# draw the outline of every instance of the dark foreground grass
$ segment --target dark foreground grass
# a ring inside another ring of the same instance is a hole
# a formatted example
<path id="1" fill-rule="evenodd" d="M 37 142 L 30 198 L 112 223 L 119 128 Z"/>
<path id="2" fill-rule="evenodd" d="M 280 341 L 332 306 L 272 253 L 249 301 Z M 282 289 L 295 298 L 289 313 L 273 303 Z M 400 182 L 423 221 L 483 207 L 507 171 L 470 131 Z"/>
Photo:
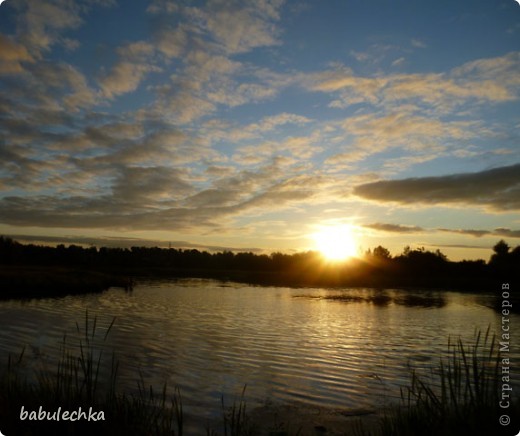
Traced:
<path id="1" fill-rule="evenodd" d="M 24 370 L 25 360 L 24 351 L 15 359 L 10 357 L 5 371 L 0 381 L 0 430 L 7 435 L 39 435 L 43 434 L 66 435 L 182 435 L 182 406 L 180 393 L 177 389 L 169 399 L 166 394 L 166 384 L 158 395 L 152 388 L 146 389 L 142 378 L 138 379 L 139 395 L 120 394 L 116 390 L 118 364 L 114 355 L 108 356 L 110 363 L 107 374 L 105 366 L 107 356 L 104 353 L 103 345 L 113 325 L 114 321 L 102 332 L 97 324 L 97 319 L 90 318 L 87 311 L 84 328 L 76 324 L 80 339 L 76 347 L 69 346 L 65 337 L 61 349 L 61 356 L 54 369 L 38 371 L 34 374 L 26 374 Z M 64 419 L 63 411 L 72 412 L 68 420 Z M 73 422 L 72 418 L 80 417 L 80 412 L 84 412 L 80 419 Z"/>
<path id="2" fill-rule="evenodd" d="M 0 430 L 3 434 L 28 436 L 45 434 L 62 435 L 138 435 L 177 436 L 186 434 L 186 418 L 183 410 L 181 393 L 177 387 L 171 396 L 165 383 L 158 393 L 151 387 L 147 387 L 141 374 L 137 378 L 138 393 L 132 396 L 117 391 L 118 362 L 114 354 L 106 355 L 104 345 L 115 320 L 106 327 L 99 327 L 96 318 L 90 318 L 87 311 L 83 325 L 76 324 L 79 340 L 75 347 L 71 347 L 64 337 L 60 358 L 54 367 L 30 374 L 23 370 L 26 359 L 23 352 L 15 358 L 10 357 L 6 368 L 0 379 Z M 484 334 L 478 333 L 473 344 L 466 347 L 461 340 L 449 344 L 449 357 L 441 360 L 438 367 L 432 369 L 431 377 L 412 372 L 409 387 L 401 391 L 401 403 L 385 414 L 378 428 L 364 429 L 361 420 L 354 434 L 367 436 L 501 435 L 498 419 L 505 412 L 499 407 L 502 383 L 502 357 L 495 337 L 489 335 L 489 330 Z M 252 427 L 246 405 L 245 386 L 241 396 L 231 407 L 225 405 L 222 398 L 222 420 L 217 429 L 200 426 L 202 434 L 209 436 L 241 436 L 258 434 L 260 429 Z M 506 412 L 517 424 L 520 417 L 520 403 L 517 395 Z M 84 412 L 83 419 L 76 421 L 57 419 L 59 412 L 80 412 Z M 293 433 L 278 428 L 274 434 L 288 436 Z M 264 429 L 273 428 L 271 423 L 264 423 Z M 515 434 L 512 427 L 508 434 Z"/>
<path id="3" fill-rule="evenodd" d="M 494 335 L 490 337 L 489 328 L 483 335 L 480 330 L 476 333 L 474 343 L 467 347 L 460 339 L 453 343 L 449 342 L 448 347 L 449 352 L 448 357 L 440 360 L 438 367 L 432 369 L 431 377 L 422 376 L 412 371 L 410 386 L 401 390 L 401 404 L 386 414 L 382 420 L 379 431 L 370 433 L 360 430 L 360 435 L 400 436 L 412 436 L 421 435 L 430 436 L 481 435 L 485 436 L 504 434 L 515 436 L 519 428 L 514 427 L 520 425 L 520 403 L 518 393 L 509 398 L 509 408 L 502 408 L 499 404 L 506 405 L 501 393 L 511 394 L 511 391 L 503 391 L 503 384 L 511 386 L 509 367 L 505 374 L 502 369 L 509 365 L 508 356 L 500 353 L 500 347 Z M 500 426 L 499 419 L 506 413 L 512 420 L 509 426 Z"/>
<path id="4" fill-rule="evenodd" d="M 165 383 L 157 393 L 152 386 L 147 386 L 141 374 L 137 376 L 137 394 L 130 395 L 117 391 L 117 377 L 119 364 L 114 354 L 105 355 L 105 342 L 114 324 L 115 317 L 107 327 L 99 327 L 96 317 L 91 318 L 87 312 L 82 326 L 76 323 L 79 344 L 70 345 L 64 336 L 60 357 L 54 368 L 47 368 L 27 374 L 25 348 L 14 358 L 10 355 L 5 370 L 0 375 L 0 432 L 9 436 L 15 435 L 32 436 L 44 434 L 66 436 L 86 435 L 165 436 L 180 436 L 184 434 L 185 420 L 180 389 L 175 388 L 173 396 L 167 394 L 168 388 Z M 247 421 L 245 386 L 239 401 L 234 401 L 232 406 L 226 406 L 222 397 L 222 418 L 217 430 L 200 426 L 201 434 L 232 436 L 248 435 L 252 433 Z M 77 413 L 69 413 L 68 419 L 64 419 L 64 411 Z M 77 420 L 70 419 L 82 416 Z"/>

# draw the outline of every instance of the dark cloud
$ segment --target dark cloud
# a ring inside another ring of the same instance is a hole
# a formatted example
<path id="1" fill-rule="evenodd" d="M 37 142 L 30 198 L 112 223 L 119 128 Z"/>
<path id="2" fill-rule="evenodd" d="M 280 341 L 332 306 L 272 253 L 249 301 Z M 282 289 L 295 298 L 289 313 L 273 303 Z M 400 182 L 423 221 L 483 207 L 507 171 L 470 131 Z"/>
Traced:
<path id="1" fill-rule="evenodd" d="M 386 180 L 360 185 L 354 188 L 354 194 L 365 199 L 380 202 L 395 202 L 403 205 L 422 204 L 429 204 L 433 205 L 444 204 L 468 205 L 481 206 L 497 211 L 508 211 L 520 209 L 520 163 L 511 166 L 496 168 L 475 173 L 464 173 L 435 177 L 413 178 L 398 180 Z"/>
<path id="2" fill-rule="evenodd" d="M 380 231 L 396 233 L 416 233 L 424 231 L 424 229 L 420 227 L 414 226 L 405 226 L 397 224 L 379 223 L 372 223 L 374 224 L 363 225 L 363 227 L 372 229 Z"/>
<path id="3" fill-rule="evenodd" d="M 513 238 L 520 238 L 520 230 L 512 230 L 504 228 L 498 228 L 493 231 L 493 235 L 495 235 Z"/>
<path id="4" fill-rule="evenodd" d="M 454 233 L 473 236 L 475 237 L 492 236 L 497 236 L 511 238 L 520 238 L 520 230 L 513 230 L 505 228 L 497 228 L 493 230 L 484 230 L 462 229 L 443 229 L 437 229 L 444 232 Z"/>
<path id="5" fill-rule="evenodd" d="M 484 230 L 462 229 L 447 229 L 443 228 L 438 231 L 468 235 L 476 237 L 491 236 L 497 236 L 511 238 L 520 238 L 520 230 L 513 230 L 505 228 L 497 228 L 493 230 Z"/>
<path id="6" fill-rule="evenodd" d="M 185 194 L 191 192 L 193 188 L 190 184 L 183 180 L 183 171 L 179 169 L 167 167 L 124 167 L 120 176 L 113 187 L 113 196 L 121 201 L 139 202 L 139 204 L 154 203 L 175 198 L 184 197 Z"/>
<path id="7" fill-rule="evenodd" d="M 428 247 L 439 248 L 452 248 L 473 249 L 489 249 L 491 253 L 492 246 L 483 245 L 479 245 L 457 244 L 426 244 L 424 245 Z"/>
<path id="8" fill-rule="evenodd" d="M 217 221 L 222 218 L 226 211 L 221 208 L 206 208 L 192 209 L 181 207 L 160 208 L 160 203 L 151 203 L 133 202 L 108 195 L 103 197 L 89 198 L 84 196 L 68 197 L 63 198 L 47 196 L 29 197 L 6 197 L 0 200 L 0 222 L 20 226 L 60 227 L 67 228 L 109 228 L 121 230 L 141 229 L 146 230 L 162 229 L 167 230 L 185 230 L 218 227 Z"/>
<path id="9" fill-rule="evenodd" d="M 442 232 L 473 236 L 473 237 L 494 236 L 499 236 L 513 238 L 520 238 L 520 230 L 513 230 L 505 228 L 497 228 L 493 230 L 458 229 L 441 228 L 435 229 L 427 229 L 416 226 L 406 226 L 398 224 L 380 223 L 369 224 L 363 225 L 363 227 L 385 232 L 396 233 L 410 233 L 431 232 L 436 230 Z"/>
<path id="10" fill-rule="evenodd" d="M 210 189 L 200 190 L 185 180 L 186 174 L 183 170 L 166 167 L 133 167 L 121 166 L 113 169 L 105 195 L 36 195 L 23 197 L 12 195 L 0 199 L 0 222 L 10 225 L 73 228 L 98 228 L 126 230 L 182 230 L 223 232 L 232 220 L 252 210 L 267 213 L 285 208 L 297 201 L 309 201 L 318 190 L 319 179 L 308 176 L 284 177 L 280 169 L 274 166 L 267 166 L 255 172 L 245 171 L 226 179 L 220 179 Z M 93 193 L 101 191 L 98 186 Z"/>
<path id="11" fill-rule="evenodd" d="M 492 232 L 488 230 L 483 230 L 461 229 L 451 229 L 441 228 L 437 230 L 444 232 L 453 233 L 454 233 L 473 236 L 475 237 L 479 237 L 486 236 L 492 234 Z"/>

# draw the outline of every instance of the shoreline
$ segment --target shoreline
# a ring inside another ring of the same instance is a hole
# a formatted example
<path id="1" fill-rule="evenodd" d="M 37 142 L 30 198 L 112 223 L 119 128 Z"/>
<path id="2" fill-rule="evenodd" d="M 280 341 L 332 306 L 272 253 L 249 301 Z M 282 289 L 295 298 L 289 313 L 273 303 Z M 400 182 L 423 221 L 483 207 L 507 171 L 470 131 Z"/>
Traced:
<path id="1" fill-rule="evenodd" d="M 393 289 L 410 290 L 470 292 L 476 294 L 495 293 L 499 296 L 500 283 L 495 280 L 482 280 L 477 277 L 474 283 L 458 280 L 452 281 L 448 278 L 425 280 L 401 279 L 394 277 L 366 277 L 360 278 L 344 276 L 323 276 L 319 277 L 299 274 L 294 272 L 233 270 L 228 269 L 186 268 L 110 268 L 102 268 L 62 266 L 24 265 L 5 265 L 0 265 L 0 300 L 16 299 L 49 298 L 102 292 L 112 287 L 121 288 L 131 292 L 134 285 L 140 281 L 153 280 L 170 280 L 191 278 L 198 279 L 212 279 L 224 282 L 234 282 L 254 286 L 278 286 L 294 288 L 327 288 L 331 289 L 350 288 Z M 514 293 L 511 298 L 514 313 L 520 311 L 520 300 Z"/>
<path id="2" fill-rule="evenodd" d="M 502 301 L 499 282 L 478 280 L 478 285 L 472 286 L 465 282 L 462 287 L 460 282 L 452 283 L 448 280 L 435 281 L 393 280 L 388 277 L 373 277 L 368 280 L 344 277 L 311 277 L 299 275 L 293 272 L 265 271 L 219 270 L 199 268 L 195 269 L 155 268 L 102 268 L 62 266 L 22 265 L 0 265 L 0 301 L 15 300 L 26 300 L 42 298 L 58 298 L 68 296 L 101 293 L 111 288 L 120 288 L 130 292 L 138 282 L 152 280 L 205 279 L 244 284 L 249 286 L 268 287 L 287 287 L 296 289 L 315 288 L 337 289 L 352 288 L 367 288 L 382 293 L 369 300 L 377 304 L 384 304 L 387 299 L 383 293 L 386 289 L 396 289 L 413 292 L 419 290 L 427 292 L 436 292 L 451 291 L 478 295 L 493 294 L 496 299 L 486 306 L 497 312 L 502 312 Z M 509 313 L 520 313 L 520 295 L 513 291 L 509 298 L 511 305 Z"/>
<path id="3" fill-rule="evenodd" d="M 22 266 L 2 265 L 0 269 L 0 300 L 15 299 L 45 298 L 60 297 L 68 295 L 74 295 L 103 292 L 111 287 L 118 287 L 130 290 L 133 285 L 132 280 L 119 275 L 110 274 L 100 271 L 79 268 L 59 267 L 45 267 L 33 265 Z"/>

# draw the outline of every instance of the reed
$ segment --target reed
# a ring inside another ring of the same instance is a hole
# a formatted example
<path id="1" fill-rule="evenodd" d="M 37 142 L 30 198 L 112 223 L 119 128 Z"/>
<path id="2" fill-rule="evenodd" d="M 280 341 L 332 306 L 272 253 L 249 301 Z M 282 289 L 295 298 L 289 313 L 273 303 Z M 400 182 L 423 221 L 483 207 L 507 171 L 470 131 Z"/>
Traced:
<path id="1" fill-rule="evenodd" d="M 382 418 L 380 430 L 376 434 L 384 436 L 441 435 L 446 436 L 466 434 L 477 435 L 487 435 L 496 434 L 499 429 L 498 418 L 502 413 L 499 406 L 501 359 L 499 348 L 495 335 L 490 335 L 489 327 L 483 335 L 481 331 L 476 332 L 474 343 L 466 347 L 460 338 L 454 343 L 449 339 L 448 346 L 448 357 L 440 359 L 439 366 L 432 369 L 430 377 L 422 376 L 412 370 L 410 387 L 401 390 L 401 403 Z M 512 409 L 518 416 L 520 406 L 518 398 L 513 402 Z M 360 431 L 359 434 L 373 434 Z"/>
<path id="2" fill-rule="evenodd" d="M 0 379 L 0 430 L 6 434 L 22 434 L 28 436 L 44 434 L 77 435 L 133 435 L 183 436 L 185 419 L 180 389 L 175 387 L 173 395 L 169 395 L 166 382 L 158 393 L 145 383 L 142 372 L 137 379 L 137 394 L 130 395 L 117 391 L 117 377 L 119 365 L 114 353 L 109 357 L 106 352 L 106 340 L 115 323 L 115 318 L 104 329 L 86 312 L 84 325 L 76 323 L 77 345 L 72 347 L 65 336 L 61 345 L 60 356 L 54 368 L 43 368 L 35 373 L 27 372 L 27 359 L 25 347 L 16 357 L 9 356 L 6 368 Z M 481 435 L 497 434 L 498 418 L 502 413 L 499 407 L 501 360 L 498 342 L 488 327 L 485 333 L 478 331 L 472 344 L 468 346 L 460 340 L 448 340 L 448 353 L 428 376 L 412 370 L 409 387 L 401 389 L 401 402 L 382 417 L 379 429 L 364 429 L 361 420 L 355 428 L 355 434 L 366 436 L 458 435 L 462 434 Z M 218 430 L 207 428 L 207 436 L 244 436 L 254 434 L 258 429 L 252 427 L 247 410 L 244 385 L 240 398 L 229 407 L 221 399 L 222 423 Z M 104 421 L 94 422 L 20 421 L 20 411 L 22 406 L 27 410 L 37 410 L 41 405 L 46 410 L 88 408 L 104 411 Z M 513 416 L 520 416 L 520 402 L 517 396 L 513 401 L 508 413 Z M 282 430 L 274 434 L 290 435 L 288 431 Z"/>
<path id="3" fill-rule="evenodd" d="M 221 401 L 222 405 L 224 429 L 224 436 L 246 436 L 251 434 L 251 430 L 248 424 L 247 408 L 245 398 L 245 393 L 247 385 L 244 385 L 238 404 L 236 400 L 235 400 L 230 408 L 225 408 L 224 399 L 223 395 Z"/>
<path id="4" fill-rule="evenodd" d="M 83 328 L 76 322 L 76 328 L 79 335 L 78 343 L 75 347 L 69 346 L 66 335 L 61 345 L 60 356 L 54 370 L 44 367 L 35 373 L 26 373 L 25 347 L 16 359 L 9 356 L 7 367 L 0 380 L 0 416 L 1 430 L 6 434 L 23 434 L 28 436 L 44 434 L 77 435 L 91 434 L 95 432 L 100 435 L 155 435 L 182 436 L 184 423 L 183 418 L 182 399 L 178 388 L 171 397 L 167 393 L 167 385 L 164 384 L 161 393 L 157 394 L 152 387 L 146 389 L 142 375 L 138 381 L 138 394 L 132 395 L 117 392 L 117 376 L 119 364 L 112 352 L 108 372 L 105 364 L 106 357 L 104 348 L 106 340 L 114 324 L 116 318 L 102 331 L 97 322 L 97 317 L 92 318 L 87 311 Z M 104 419 L 93 422 L 80 421 L 34 420 L 20 420 L 22 405 L 26 411 L 38 411 L 40 407 L 44 410 L 52 413 L 58 409 L 74 411 L 80 407 L 84 410 L 102 411 Z"/>

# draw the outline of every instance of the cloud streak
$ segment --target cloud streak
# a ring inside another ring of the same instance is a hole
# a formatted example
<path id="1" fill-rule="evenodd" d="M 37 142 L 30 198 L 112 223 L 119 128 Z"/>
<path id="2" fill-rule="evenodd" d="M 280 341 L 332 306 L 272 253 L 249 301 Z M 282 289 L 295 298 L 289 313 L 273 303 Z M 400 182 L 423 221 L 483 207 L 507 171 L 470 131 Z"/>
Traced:
<path id="1" fill-rule="evenodd" d="M 520 238 L 520 230 L 513 230 L 505 228 L 497 228 L 493 230 L 458 229 L 440 228 L 425 228 L 417 226 L 410 226 L 398 224 L 386 223 L 373 223 L 361 225 L 363 227 L 385 233 L 406 234 L 425 233 L 434 233 L 438 231 L 448 233 L 463 235 L 479 238 L 487 236 L 499 236 L 513 238 Z"/>
<path id="2" fill-rule="evenodd" d="M 384 203 L 390 202 L 405 205 L 419 204 L 428 205 L 443 205 L 458 206 L 467 205 L 487 208 L 495 212 L 520 210 L 520 164 L 509 166 L 473 173 L 466 173 L 435 177 L 412 178 L 399 180 L 385 180 L 356 186 L 353 191 L 354 195 L 358 196 L 364 199 Z"/>
<path id="3" fill-rule="evenodd" d="M 391 233 L 419 233 L 424 231 L 426 229 L 416 226 L 404 226 L 399 224 L 381 223 L 375 223 L 363 225 L 363 227 L 379 231 Z"/>

